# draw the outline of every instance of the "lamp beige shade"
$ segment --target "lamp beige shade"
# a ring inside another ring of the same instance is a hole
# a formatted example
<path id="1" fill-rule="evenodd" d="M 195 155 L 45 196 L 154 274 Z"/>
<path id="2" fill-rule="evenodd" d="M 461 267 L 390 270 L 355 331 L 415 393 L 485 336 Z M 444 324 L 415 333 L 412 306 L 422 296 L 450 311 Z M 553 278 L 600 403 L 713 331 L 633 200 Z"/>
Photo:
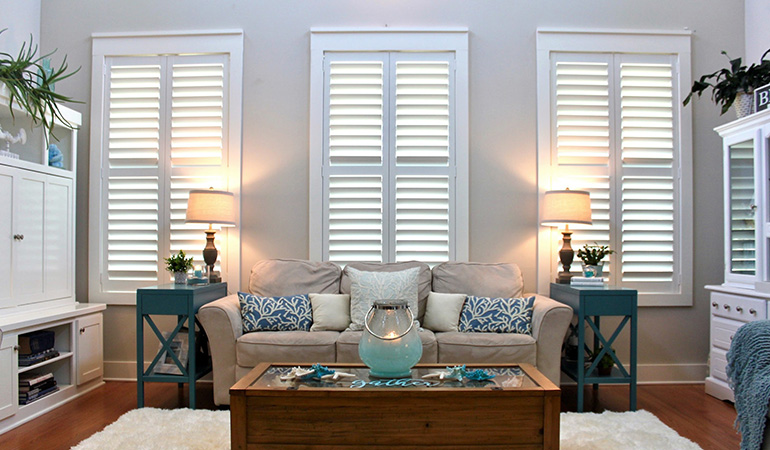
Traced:
<path id="1" fill-rule="evenodd" d="M 590 196 L 588 191 L 568 190 L 554 190 L 545 192 L 541 217 L 541 224 L 549 226 L 558 226 L 561 224 L 592 224 Z"/>
<path id="2" fill-rule="evenodd" d="M 208 190 L 191 190 L 189 194 L 186 217 L 186 223 L 198 223 L 219 224 L 225 226 L 236 226 L 234 194 L 229 192 L 210 189 Z"/>

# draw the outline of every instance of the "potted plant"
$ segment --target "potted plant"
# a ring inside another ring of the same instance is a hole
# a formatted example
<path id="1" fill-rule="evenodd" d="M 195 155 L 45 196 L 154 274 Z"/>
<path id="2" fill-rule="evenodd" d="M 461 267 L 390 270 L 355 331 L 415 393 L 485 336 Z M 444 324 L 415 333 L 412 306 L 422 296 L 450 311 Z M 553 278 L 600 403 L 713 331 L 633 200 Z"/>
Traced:
<path id="1" fill-rule="evenodd" d="M 599 362 L 597 366 L 598 376 L 607 376 L 611 375 L 611 371 L 615 364 L 614 360 L 608 351 L 602 357 Z M 592 361 L 596 359 L 602 350 L 602 347 L 598 347 L 591 355 Z M 614 353 L 614 349 L 610 350 Z"/>
<path id="2" fill-rule="evenodd" d="M 193 266 L 193 257 L 186 258 L 184 251 L 180 250 L 178 254 L 174 255 L 172 254 L 169 258 L 165 258 L 166 266 L 167 270 L 174 273 L 175 284 L 182 284 L 186 283 L 187 273 Z"/>
<path id="3" fill-rule="evenodd" d="M 15 103 L 29 114 L 34 124 L 40 124 L 52 135 L 55 120 L 70 128 L 75 128 L 62 115 L 57 102 L 74 102 L 81 103 L 59 93 L 54 92 L 54 84 L 67 78 L 78 72 L 80 68 L 68 73 L 68 67 L 65 56 L 64 60 L 58 69 L 48 67 L 48 59 L 54 52 L 37 57 L 37 45 L 33 46 L 31 38 L 29 44 L 24 43 L 16 58 L 8 53 L 0 52 L 0 81 L 7 87 L 10 107 Z M 10 113 L 13 117 L 13 107 Z M 2 29 L 0 33 L 6 30 Z"/>
<path id="4" fill-rule="evenodd" d="M 606 245 L 599 245 L 595 242 L 594 245 L 587 244 L 578 250 L 577 255 L 583 262 L 583 266 L 584 276 L 589 277 L 601 277 L 603 270 L 603 258 L 615 252 Z"/>
<path id="5" fill-rule="evenodd" d="M 712 99 L 716 104 L 721 105 L 721 112 L 722 116 L 733 105 L 737 97 L 736 112 L 739 118 L 751 113 L 753 102 L 752 94 L 754 89 L 770 83 L 770 60 L 764 59 L 770 52 L 770 48 L 762 56 L 759 64 L 752 64 L 748 67 L 744 66 L 741 58 L 731 59 L 725 51 L 720 52 L 728 58 L 729 68 L 722 68 L 713 73 L 701 76 L 699 80 L 694 81 L 690 94 L 684 99 L 683 106 L 687 105 L 694 94 L 701 95 L 707 88 L 712 88 Z"/>

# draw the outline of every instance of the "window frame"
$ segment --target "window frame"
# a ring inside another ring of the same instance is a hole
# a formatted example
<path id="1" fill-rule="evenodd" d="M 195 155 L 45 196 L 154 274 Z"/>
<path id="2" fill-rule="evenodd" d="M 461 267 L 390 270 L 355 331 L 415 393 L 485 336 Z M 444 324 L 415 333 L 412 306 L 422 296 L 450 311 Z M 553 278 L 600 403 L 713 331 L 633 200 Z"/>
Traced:
<path id="1" fill-rule="evenodd" d="M 537 29 L 537 103 L 538 143 L 538 205 L 542 204 L 544 194 L 553 185 L 552 161 L 553 146 L 551 52 L 567 53 L 658 54 L 675 56 L 679 100 L 683 99 L 691 79 L 691 31 L 574 30 Z M 680 219 L 678 226 L 679 242 L 675 243 L 678 247 L 679 260 L 675 262 L 680 292 L 671 294 L 639 293 L 639 306 L 691 306 L 693 302 L 693 241 L 692 237 L 693 221 L 692 115 L 691 108 L 683 108 L 681 104 L 673 108 L 679 123 L 677 139 L 680 145 L 675 155 L 678 171 L 675 176 L 676 189 L 679 193 L 680 207 L 675 213 Z M 539 292 L 548 292 L 548 287 L 558 269 L 555 257 L 559 248 L 561 236 L 557 228 L 539 226 L 537 245 L 537 283 Z M 611 226 L 616 226 L 618 222 L 615 218 Z"/>
<path id="2" fill-rule="evenodd" d="M 455 160 L 454 205 L 450 205 L 450 214 L 454 214 L 454 241 L 449 244 L 454 247 L 454 260 L 468 260 L 469 250 L 469 115 L 468 66 L 468 28 L 460 28 L 429 30 L 385 29 L 337 29 L 315 28 L 311 30 L 309 143 L 309 258 L 320 262 L 324 257 L 324 242 L 325 226 L 323 218 L 324 198 L 324 138 L 325 134 L 324 101 L 324 56 L 326 52 L 451 52 L 455 54 L 454 121 L 454 156 Z"/>
<path id="3" fill-rule="evenodd" d="M 130 292 L 105 292 L 102 288 L 102 277 L 104 265 L 103 237 L 107 211 L 102 209 L 102 198 L 104 189 L 103 168 L 105 160 L 104 135 L 107 125 L 105 118 L 106 98 L 108 87 L 106 60 L 111 57 L 124 57 L 162 55 L 207 54 L 226 54 L 229 61 L 227 85 L 229 99 L 226 110 L 226 127 L 225 152 L 228 163 L 225 172 L 227 176 L 227 190 L 234 193 L 236 201 L 236 224 L 240 222 L 242 97 L 243 85 L 243 30 L 212 30 L 203 32 L 99 33 L 92 34 L 92 72 L 90 130 L 89 223 L 89 300 L 111 304 L 134 305 L 136 301 L 135 290 Z M 241 275 L 240 225 L 226 229 L 227 237 L 220 254 L 223 280 L 228 282 L 232 290 L 239 288 Z M 168 203 L 168 199 L 161 199 L 162 202 Z"/>

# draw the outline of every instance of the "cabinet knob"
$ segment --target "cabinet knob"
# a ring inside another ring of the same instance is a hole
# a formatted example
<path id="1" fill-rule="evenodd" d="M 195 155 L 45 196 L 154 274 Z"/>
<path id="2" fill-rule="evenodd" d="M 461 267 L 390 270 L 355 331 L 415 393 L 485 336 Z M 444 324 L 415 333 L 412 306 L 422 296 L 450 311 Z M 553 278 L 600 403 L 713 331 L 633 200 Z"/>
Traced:
<path id="1" fill-rule="evenodd" d="M 743 312 L 743 308 L 741 306 L 737 306 L 736 309 L 737 312 L 741 313 Z"/>
<path id="2" fill-rule="evenodd" d="M 750 209 L 752 212 L 756 211 L 757 207 L 757 205 L 756 204 L 752 204 L 750 205 Z"/>
<path id="3" fill-rule="evenodd" d="M 14 352 L 18 352 L 20 349 L 21 348 L 17 345 L 14 345 L 13 348 Z"/>
<path id="4" fill-rule="evenodd" d="M 712 307 L 718 308 L 718 306 L 719 306 L 717 302 L 712 302 Z"/>
<path id="5" fill-rule="evenodd" d="M 79 334 L 84 334 L 86 330 L 84 329 L 86 328 L 80 328 L 79 332 L 81 333 Z"/>
<path id="6" fill-rule="evenodd" d="M 17 241 L 22 241 L 24 239 L 24 235 L 20 234 L 15 234 L 14 236 L 13 234 L 13 239 Z"/>
<path id="7" fill-rule="evenodd" d="M 729 311 L 731 308 L 732 307 L 728 304 L 724 304 L 723 307 L 724 309 Z"/>
<path id="8" fill-rule="evenodd" d="M 756 310 L 752 308 L 749 311 L 750 314 L 755 315 L 756 315 Z"/>

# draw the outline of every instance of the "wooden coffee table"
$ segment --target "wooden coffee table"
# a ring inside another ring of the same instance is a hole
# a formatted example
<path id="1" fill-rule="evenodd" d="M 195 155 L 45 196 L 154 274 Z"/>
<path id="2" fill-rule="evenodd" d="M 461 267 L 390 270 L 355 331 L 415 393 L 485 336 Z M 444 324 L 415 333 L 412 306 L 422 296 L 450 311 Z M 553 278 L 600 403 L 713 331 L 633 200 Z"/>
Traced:
<path id="1" fill-rule="evenodd" d="M 428 387 L 421 376 L 447 367 L 437 364 L 415 366 L 410 381 L 370 379 L 366 366 L 349 364 L 328 364 L 329 368 L 355 374 L 357 378 L 350 378 L 335 382 L 318 381 L 298 382 L 280 380 L 280 376 L 288 372 L 293 365 L 263 363 L 256 367 L 230 389 L 231 407 L 231 443 L 233 449 L 300 449 L 365 448 L 382 449 L 418 447 L 422 449 L 559 449 L 560 390 L 530 364 L 468 366 L 468 370 L 482 368 L 496 376 L 487 382 L 472 381 L 434 383 Z"/>

